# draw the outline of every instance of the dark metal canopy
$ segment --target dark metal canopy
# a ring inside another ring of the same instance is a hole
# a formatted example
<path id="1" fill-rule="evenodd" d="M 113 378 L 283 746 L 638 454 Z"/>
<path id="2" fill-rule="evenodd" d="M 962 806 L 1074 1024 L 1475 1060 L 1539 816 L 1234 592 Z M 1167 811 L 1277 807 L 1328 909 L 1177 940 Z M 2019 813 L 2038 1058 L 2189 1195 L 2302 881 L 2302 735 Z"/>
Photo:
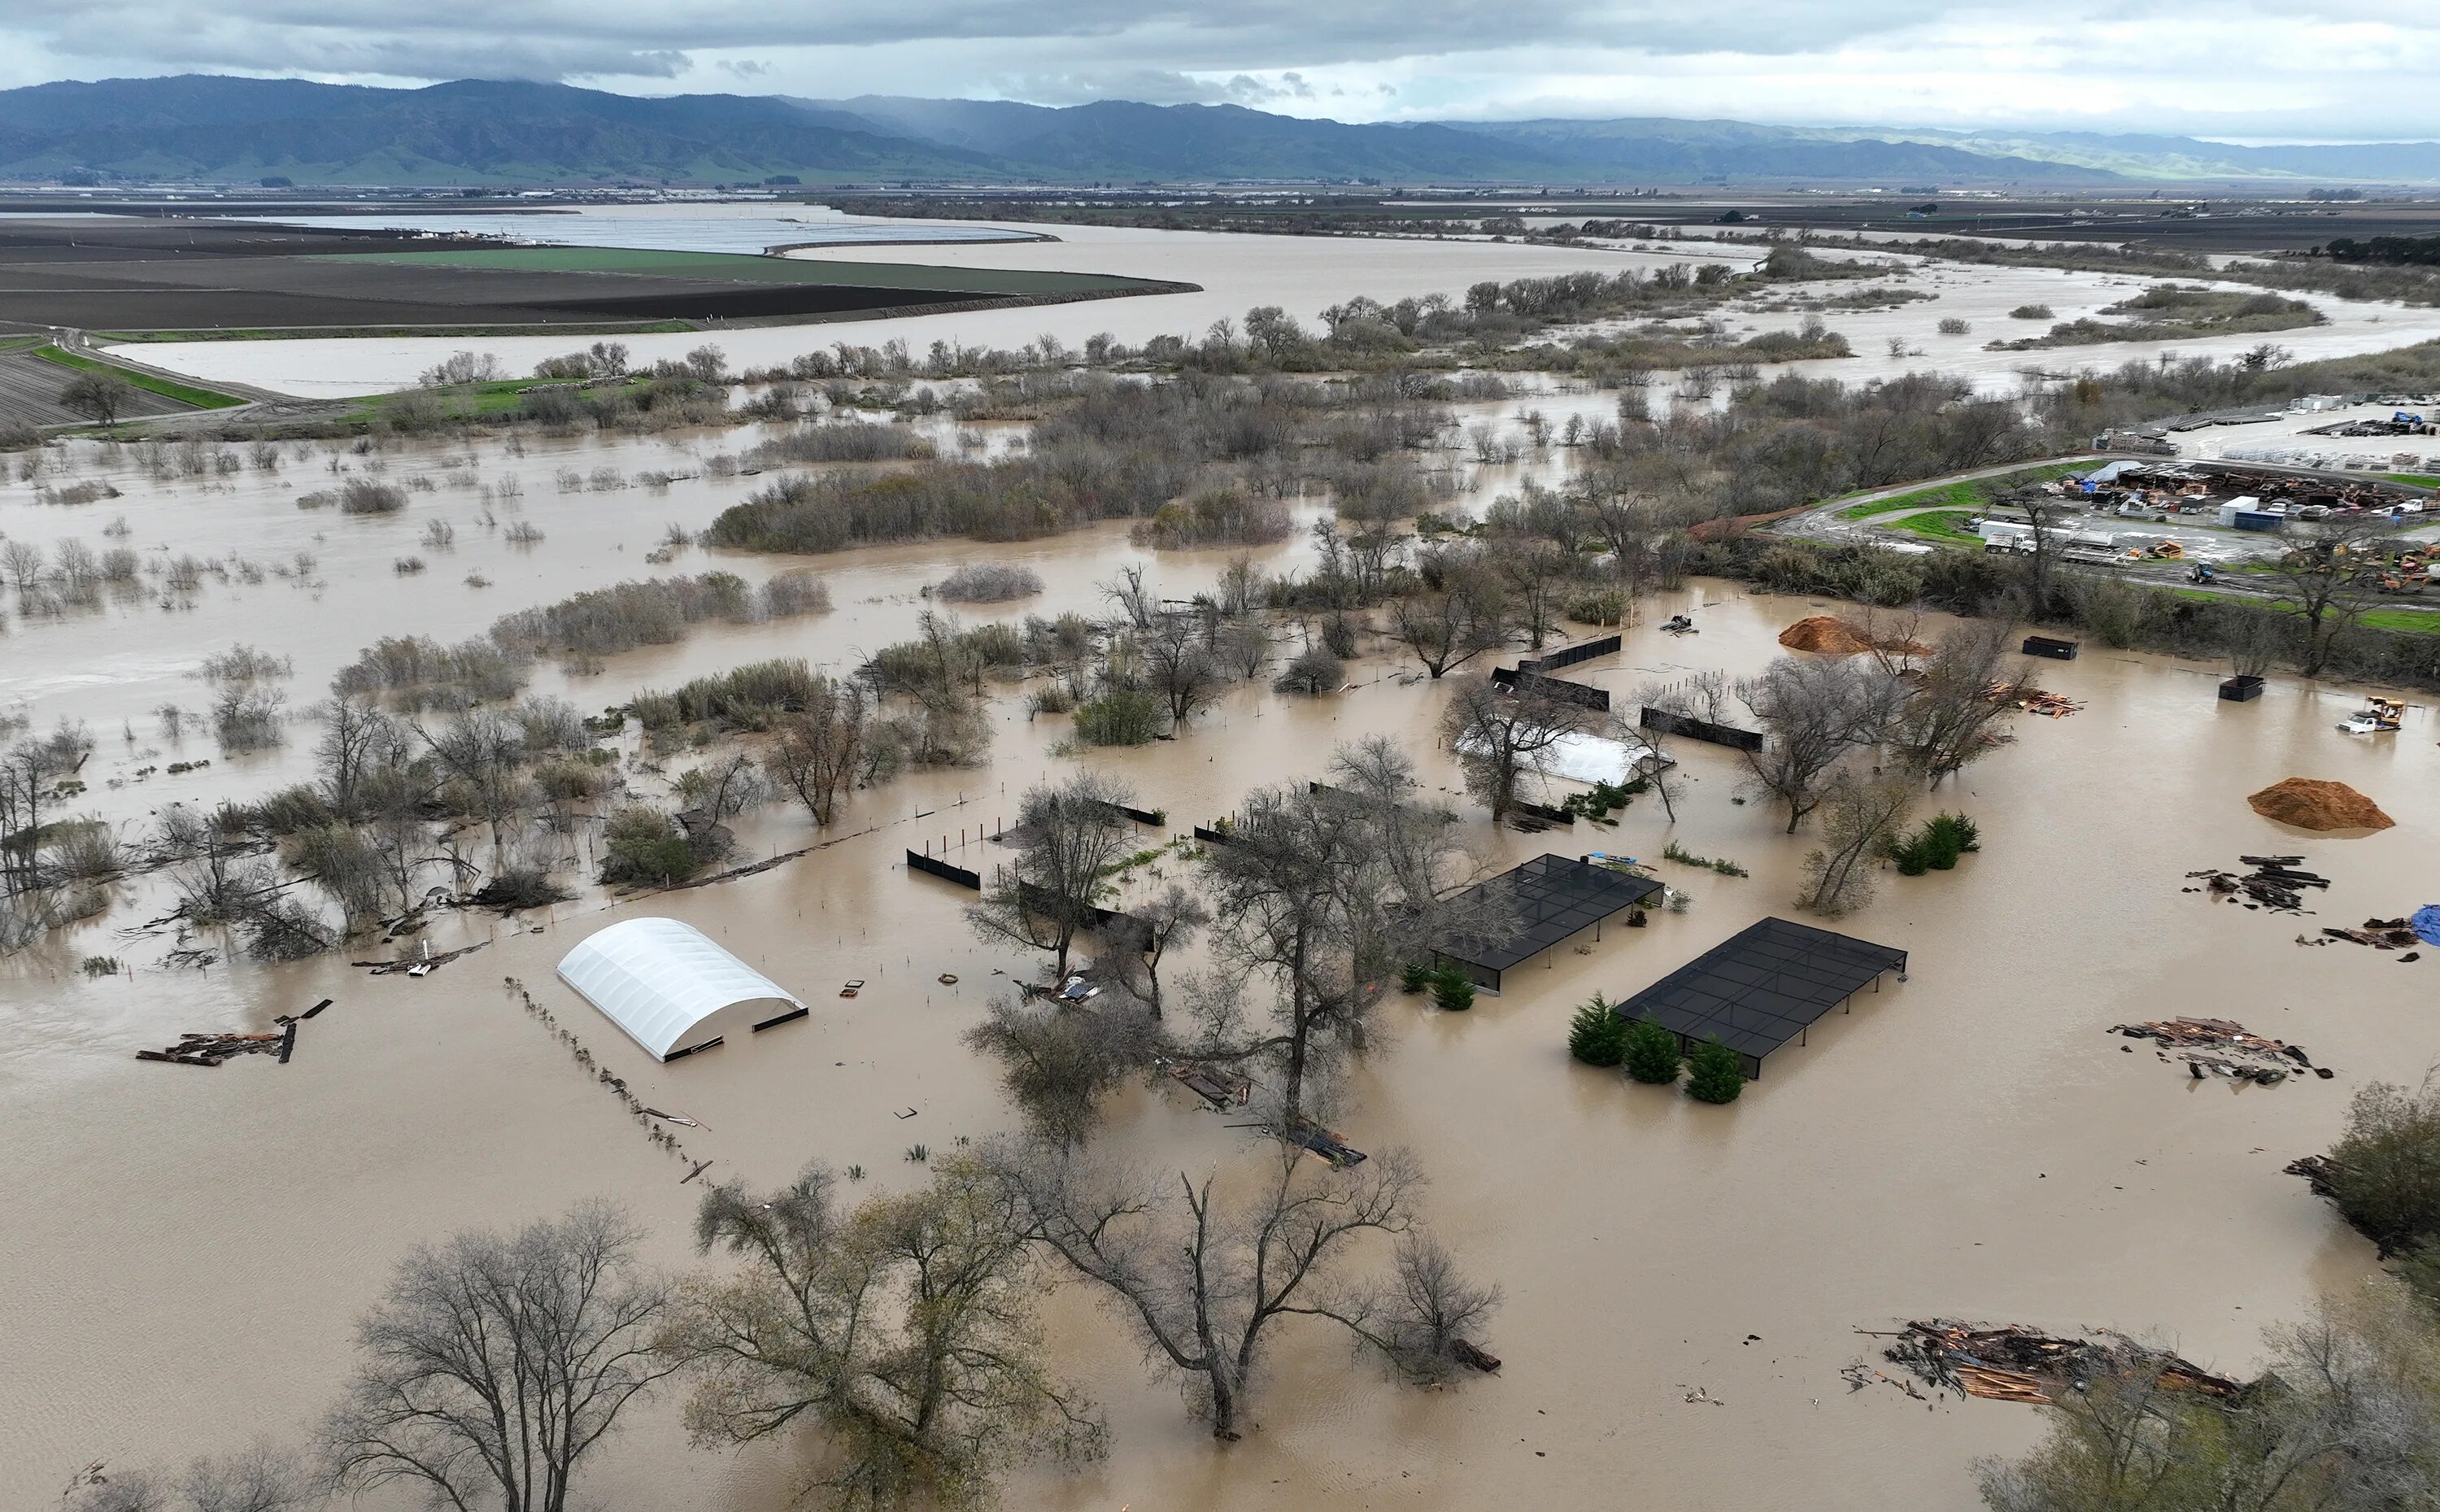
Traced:
<path id="1" fill-rule="evenodd" d="M 1678 1035 L 1686 1047 L 1714 1035 L 1738 1053 L 1748 1078 L 1759 1078 L 1763 1057 L 1791 1040 L 1802 1038 L 1810 1025 L 1888 970 L 1906 971 L 1908 952 L 1773 916 L 1758 922 L 1617 1006 L 1618 1014 L 1632 1020 L 1649 1017 Z"/>
<path id="2" fill-rule="evenodd" d="M 1507 969 L 1662 890 L 1655 879 L 1620 873 L 1579 859 L 1546 854 L 1451 898 L 1450 907 L 1461 922 L 1483 915 L 1514 927 L 1486 931 L 1465 925 L 1435 943 L 1435 956 L 1462 968 L 1480 984 L 1497 991 Z"/>

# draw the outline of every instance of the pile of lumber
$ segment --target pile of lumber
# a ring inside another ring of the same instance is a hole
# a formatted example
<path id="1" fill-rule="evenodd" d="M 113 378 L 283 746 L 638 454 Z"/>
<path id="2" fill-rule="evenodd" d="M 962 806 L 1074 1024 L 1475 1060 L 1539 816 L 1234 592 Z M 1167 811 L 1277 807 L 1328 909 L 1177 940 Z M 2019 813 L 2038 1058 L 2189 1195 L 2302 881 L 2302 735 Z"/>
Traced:
<path id="1" fill-rule="evenodd" d="M 2112 1032 L 2132 1038 L 2149 1039 L 2163 1047 L 2185 1052 L 2180 1056 L 2197 1080 L 2213 1074 L 2265 1086 L 2275 1085 L 2300 1070 L 2311 1070 L 2326 1080 L 2332 1073 L 2313 1067 L 2304 1048 L 2252 1033 L 2232 1021 L 2214 1018 L 2181 1017 L 2167 1020 L 2112 1026 Z"/>
<path id="2" fill-rule="evenodd" d="M 2303 892 L 2306 888 L 2328 889 L 2330 879 L 2298 869 L 2305 858 L 2301 855 L 2270 856 L 2245 855 L 2239 858 L 2241 864 L 2253 870 L 2242 874 L 2211 869 L 2187 873 L 2188 879 L 2202 881 L 2204 890 L 2218 897 L 2241 896 L 2273 911 L 2303 912 Z"/>
<path id="3" fill-rule="evenodd" d="M 293 1023 L 279 1033 L 250 1035 L 213 1033 L 184 1033 L 176 1043 L 158 1051 L 141 1050 L 135 1053 L 140 1060 L 215 1068 L 231 1058 L 246 1054 L 272 1054 L 285 1062 L 294 1040 L 295 1027 Z"/>
<path id="4" fill-rule="evenodd" d="M 2110 1375 L 2152 1373 L 2162 1386 L 2224 1397 L 2237 1395 L 2243 1384 L 2210 1373 L 2173 1354 L 2147 1347 L 2113 1331 L 2094 1330 L 2082 1339 L 2060 1338 L 2019 1325 L 1986 1327 L 1936 1319 L 1909 1323 L 1885 1356 L 1931 1386 L 1954 1390 L 1964 1395 L 2039 1405 Z"/>
<path id="5" fill-rule="evenodd" d="M 2064 718 L 2083 709 L 2084 703 L 2031 685 L 1996 682 L 1988 689 L 1988 695 L 1992 700 L 2009 705 L 2020 711 L 2051 718 Z"/>

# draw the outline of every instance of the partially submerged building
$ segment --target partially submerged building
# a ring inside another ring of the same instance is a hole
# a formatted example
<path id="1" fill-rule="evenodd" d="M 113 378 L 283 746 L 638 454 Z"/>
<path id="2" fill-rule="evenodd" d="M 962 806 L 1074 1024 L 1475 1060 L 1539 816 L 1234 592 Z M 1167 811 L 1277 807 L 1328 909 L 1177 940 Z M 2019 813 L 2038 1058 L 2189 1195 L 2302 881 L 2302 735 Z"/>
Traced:
<path id="1" fill-rule="evenodd" d="M 665 1062 L 721 1044 L 727 1035 L 762 1029 L 805 1015 L 805 1004 L 686 923 L 666 917 L 626 919 L 594 933 L 566 954 L 556 970 L 561 980 L 608 1017 L 655 1059 Z"/>

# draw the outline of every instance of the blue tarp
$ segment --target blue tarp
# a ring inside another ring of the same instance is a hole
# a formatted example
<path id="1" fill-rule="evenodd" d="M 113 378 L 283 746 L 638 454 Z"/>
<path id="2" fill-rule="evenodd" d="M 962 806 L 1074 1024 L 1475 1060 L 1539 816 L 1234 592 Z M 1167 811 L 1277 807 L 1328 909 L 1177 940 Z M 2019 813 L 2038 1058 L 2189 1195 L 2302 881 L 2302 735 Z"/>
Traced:
<path id="1" fill-rule="evenodd" d="M 2417 938 L 2427 944 L 2440 946 L 2440 904 L 2431 904 L 2418 909 L 2412 918 L 2411 927 Z"/>

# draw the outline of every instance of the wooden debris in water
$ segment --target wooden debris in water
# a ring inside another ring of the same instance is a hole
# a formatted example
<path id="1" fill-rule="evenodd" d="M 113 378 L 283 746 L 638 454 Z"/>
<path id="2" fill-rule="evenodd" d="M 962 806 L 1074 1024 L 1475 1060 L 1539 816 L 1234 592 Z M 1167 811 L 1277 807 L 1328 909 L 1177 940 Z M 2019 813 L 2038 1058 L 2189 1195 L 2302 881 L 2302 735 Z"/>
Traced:
<path id="1" fill-rule="evenodd" d="M 2238 1395 L 2243 1383 L 2207 1372 L 2176 1355 L 2141 1344 L 2114 1331 L 2091 1330 L 2081 1340 L 2051 1336 L 2022 1325 L 1986 1327 L 1942 1320 L 1908 1323 L 1884 1357 L 1929 1385 L 1971 1396 L 2037 1405 L 2053 1402 L 2062 1394 L 2081 1391 L 2103 1377 L 2151 1372 L 2162 1386 L 2222 1398 Z"/>

